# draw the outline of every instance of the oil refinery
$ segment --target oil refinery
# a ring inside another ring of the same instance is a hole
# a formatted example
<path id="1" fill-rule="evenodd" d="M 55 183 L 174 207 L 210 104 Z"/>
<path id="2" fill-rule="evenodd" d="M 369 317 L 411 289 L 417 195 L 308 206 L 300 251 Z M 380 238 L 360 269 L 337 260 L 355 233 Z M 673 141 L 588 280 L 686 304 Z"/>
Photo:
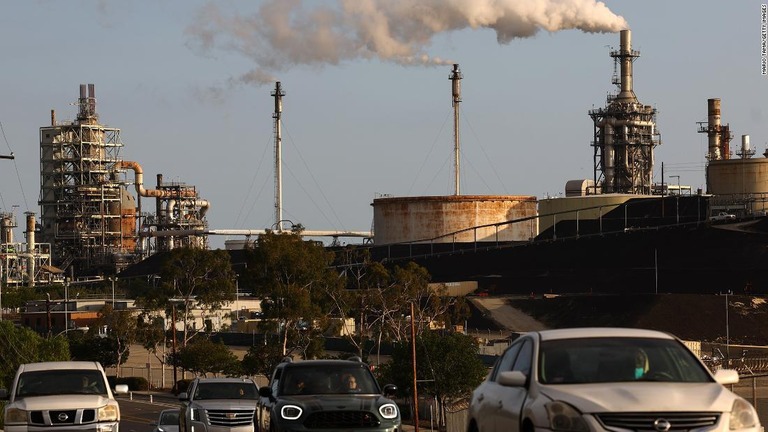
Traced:
<path id="1" fill-rule="evenodd" d="M 319 235 L 373 238 L 356 247 L 370 250 L 373 258 L 393 265 L 412 260 L 427 268 L 435 282 L 477 281 L 481 287 L 501 293 L 555 292 L 692 292 L 724 286 L 749 287 L 755 291 L 768 292 L 768 224 L 766 202 L 768 195 L 768 157 L 755 157 L 747 134 L 742 136 L 740 149 L 732 155 L 730 126 L 721 122 L 721 99 L 707 99 L 707 121 L 691 132 L 708 134 L 706 191 L 669 183 L 662 172 L 661 181 L 654 181 L 655 149 L 662 143 L 656 123 L 657 109 L 640 102 L 633 88 L 633 65 L 641 54 L 632 48 L 631 31 L 622 30 L 617 50 L 611 50 L 616 91 L 608 96 L 605 107 L 589 110 L 593 133 L 588 139 L 594 161 L 592 178 L 564 180 L 564 197 L 539 199 L 528 195 L 462 195 L 460 184 L 460 149 L 459 110 L 463 75 L 455 63 L 450 75 L 454 126 L 454 194 L 445 196 L 380 196 L 374 199 L 372 232 L 306 231 L 305 236 Z M 220 230 L 208 228 L 209 201 L 199 196 L 196 186 L 166 181 L 158 173 L 155 186 L 147 190 L 141 163 L 122 159 L 121 130 L 100 124 L 93 84 L 80 85 L 76 120 L 60 123 L 52 110 L 50 124 L 40 128 L 40 218 L 28 212 L 25 222 L 25 242 L 15 242 L 12 230 L 19 225 L 12 213 L 0 213 L 0 259 L 3 285 L 30 285 L 60 282 L 63 278 L 114 275 L 158 252 L 186 246 L 208 248 L 208 235 L 257 235 L 265 230 Z M 282 230 L 281 139 L 282 89 L 278 81 L 274 89 L 275 175 L 275 229 Z M 232 241 L 233 248 L 250 242 Z M 734 217 L 718 220 L 721 213 Z"/>

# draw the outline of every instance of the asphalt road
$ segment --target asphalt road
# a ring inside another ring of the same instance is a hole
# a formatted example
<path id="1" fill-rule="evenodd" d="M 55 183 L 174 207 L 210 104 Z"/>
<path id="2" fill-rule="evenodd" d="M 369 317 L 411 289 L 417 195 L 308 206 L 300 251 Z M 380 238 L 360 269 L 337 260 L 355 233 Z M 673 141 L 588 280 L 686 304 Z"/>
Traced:
<path id="1" fill-rule="evenodd" d="M 160 411 L 170 408 L 175 408 L 181 405 L 172 398 L 155 395 L 153 395 L 150 402 L 150 396 L 146 394 L 134 394 L 132 398 L 124 396 L 118 397 L 118 402 L 120 407 L 121 413 L 120 432 L 151 432 L 155 427 L 150 423 L 157 422 Z"/>

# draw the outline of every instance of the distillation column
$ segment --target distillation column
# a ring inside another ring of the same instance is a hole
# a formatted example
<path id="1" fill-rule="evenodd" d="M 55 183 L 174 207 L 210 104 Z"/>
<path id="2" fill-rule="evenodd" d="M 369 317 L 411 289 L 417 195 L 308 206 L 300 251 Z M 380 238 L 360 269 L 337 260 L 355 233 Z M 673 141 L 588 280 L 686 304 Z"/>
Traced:
<path id="1" fill-rule="evenodd" d="M 618 86 L 619 92 L 608 96 L 606 107 L 588 111 L 594 125 L 594 180 L 604 193 L 651 194 L 653 180 L 654 148 L 660 144 L 659 134 L 656 128 L 656 111 L 652 106 L 640 104 L 633 90 L 633 61 L 641 55 L 631 48 L 631 30 L 622 30 L 620 34 L 620 49 L 610 52 L 611 56 L 619 67 L 619 76 L 614 75 L 613 84 Z"/>

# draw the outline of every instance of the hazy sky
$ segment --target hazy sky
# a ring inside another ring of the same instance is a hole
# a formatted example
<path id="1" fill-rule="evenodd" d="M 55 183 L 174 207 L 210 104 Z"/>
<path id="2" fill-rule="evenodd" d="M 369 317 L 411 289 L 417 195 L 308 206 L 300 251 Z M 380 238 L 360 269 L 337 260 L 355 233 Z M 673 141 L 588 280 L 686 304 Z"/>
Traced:
<path id="1" fill-rule="evenodd" d="M 0 211 L 16 211 L 22 226 L 24 210 L 39 213 L 39 127 L 50 124 L 50 110 L 55 108 L 58 120 L 74 120 L 80 84 L 94 83 L 101 124 L 122 129 L 122 159 L 137 161 L 144 168 L 146 187 L 154 186 L 156 174 L 192 185 L 212 204 L 207 214 L 210 229 L 268 229 L 274 222 L 273 100 L 270 94 L 277 80 L 283 84 L 283 217 L 312 230 L 371 230 L 373 199 L 385 193 L 398 197 L 453 194 L 453 143 L 450 70 L 458 62 L 463 75 L 461 113 L 461 188 L 462 194 L 558 196 L 569 179 L 593 178 L 593 126 L 587 110 L 604 106 L 607 93 L 617 90 L 610 82 L 615 67 L 608 51 L 619 47 L 618 29 L 630 26 L 634 48 L 642 54 L 634 65 L 634 88 L 640 102 L 658 108 L 657 124 L 663 143 L 656 150 L 654 181 L 660 182 L 662 162 L 666 177 L 680 175 L 680 183 L 705 189 L 706 135 L 697 133 L 697 122 L 706 121 L 707 98 L 722 98 L 722 122 L 731 124 L 734 151 L 747 133 L 759 158 L 768 145 L 768 76 L 761 75 L 761 0 L 724 1 L 458 0 L 236 1 L 168 0 L 6 0 L 0 3 L 0 38 L 3 56 L 0 89 L 0 154 L 15 153 L 15 161 L 0 160 Z M 211 247 L 223 247 L 225 237 L 211 237 Z"/>

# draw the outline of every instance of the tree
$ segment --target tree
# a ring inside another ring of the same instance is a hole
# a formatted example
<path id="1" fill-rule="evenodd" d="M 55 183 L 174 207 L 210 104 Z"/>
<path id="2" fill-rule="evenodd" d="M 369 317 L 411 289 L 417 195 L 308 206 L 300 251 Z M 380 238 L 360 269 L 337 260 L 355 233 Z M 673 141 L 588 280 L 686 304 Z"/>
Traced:
<path id="1" fill-rule="evenodd" d="M 445 405 L 451 400 L 468 397 L 471 392 L 486 376 L 487 370 L 478 356 L 478 347 L 474 338 L 460 333 L 443 334 L 435 331 L 425 331 L 416 337 L 416 371 L 418 380 L 422 382 L 419 386 L 420 392 L 435 396 L 440 410 L 439 421 L 440 426 L 445 426 Z M 410 396 L 413 392 L 412 346 L 410 341 L 401 341 L 395 345 L 390 363 L 384 365 L 381 370 L 383 381 L 395 383 L 401 391 Z"/>
<path id="2" fill-rule="evenodd" d="M 168 338 L 166 334 L 165 321 L 163 317 L 150 315 L 145 313 L 139 319 L 137 327 L 137 339 L 147 351 L 151 353 L 162 365 L 163 375 L 163 383 L 165 377 L 164 375 L 166 360 L 165 356 L 158 353 L 158 346 L 166 347 Z M 151 372 L 150 368 L 150 377 L 149 381 L 152 382 Z"/>
<path id="3" fill-rule="evenodd" d="M 278 343 L 266 343 L 262 346 L 251 346 L 241 361 L 241 367 L 244 374 L 251 375 L 262 375 L 269 379 L 276 366 L 283 358 L 281 345 Z"/>
<path id="4" fill-rule="evenodd" d="M 104 368 L 109 367 L 116 366 L 123 363 L 127 360 L 129 352 L 125 351 L 119 359 L 117 353 L 117 341 L 115 338 L 105 337 L 97 333 L 96 329 L 92 329 L 85 333 L 78 331 L 72 331 L 67 334 L 67 338 L 69 342 L 69 347 L 73 360 L 88 361 L 95 361 L 101 363 Z"/>
<path id="5" fill-rule="evenodd" d="M 209 373 L 222 374 L 229 376 L 233 376 L 240 375 L 240 362 L 227 346 L 220 342 L 216 343 L 205 337 L 199 337 L 180 349 L 177 353 L 178 365 L 185 369 L 205 376 Z"/>
<path id="6" fill-rule="evenodd" d="M 224 250 L 207 250 L 187 247 L 172 250 L 164 261 L 160 274 L 161 280 L 161 289 L 156 292 L 157 298 L 153 299 L 153 303 L 167 306 L 173 297 L 183 302 L 182 319 L 183 323 L 189 323 L 191 309 L 196 307 L 204 311 L 220 309 L 223 304 L 234 301 L 235 297 L 235 274 L 232 269 L 229 254 Z M 191 337 L 188 333 L 188 325 L 184 326 L 182 345 L 186 344 Z"/>
<path id="7" fill-rule="evenodd" d="M 131 345 L 135 343 L 138 339 L 138 327 L 137 318 L 128 310 L 115 310 L 111 304 L 107 303 L 102 308 L 99 313 L 98 325 L 107 327 L 107 338 L 111 339 L 115 341 L 116 368 L 116 375 L 120 377 L 120 367 L 127 357 Z"/>
<path id="8" fill-rule="evenodd" d="M 64 337 L 43 338 L 31 329 L 24 327 L 17 327 L 10 321 L 0 321 L 0 387 L 5 388 L 10 388 L 16 372 L 20 364 L 44 361 L 64 361 L 70 359 L 69 345 Z"/>
<path id="9" fill-rule="evenodd" d="M 328 313 L 332 306 L 327 293 L 342 289 L 337 271 L 332 270 L 333 254 L 326 251 L 320 243 L 303 240 L 299 232 L 285 233 L 268 232 L 258 237 L 257 247 L 251 250 L 247 269 L 248 279 L 255 288 L 255 294 L 263 297 L 262 308 L 264 315 L 262 327 L 264 331 L 279 335 L 283 356 L 296 352 L 301 353 L 304 358 L 318 357 L 322 352 L 322 346 L 316 342 L 322 338 L 331 318 Z"/>

